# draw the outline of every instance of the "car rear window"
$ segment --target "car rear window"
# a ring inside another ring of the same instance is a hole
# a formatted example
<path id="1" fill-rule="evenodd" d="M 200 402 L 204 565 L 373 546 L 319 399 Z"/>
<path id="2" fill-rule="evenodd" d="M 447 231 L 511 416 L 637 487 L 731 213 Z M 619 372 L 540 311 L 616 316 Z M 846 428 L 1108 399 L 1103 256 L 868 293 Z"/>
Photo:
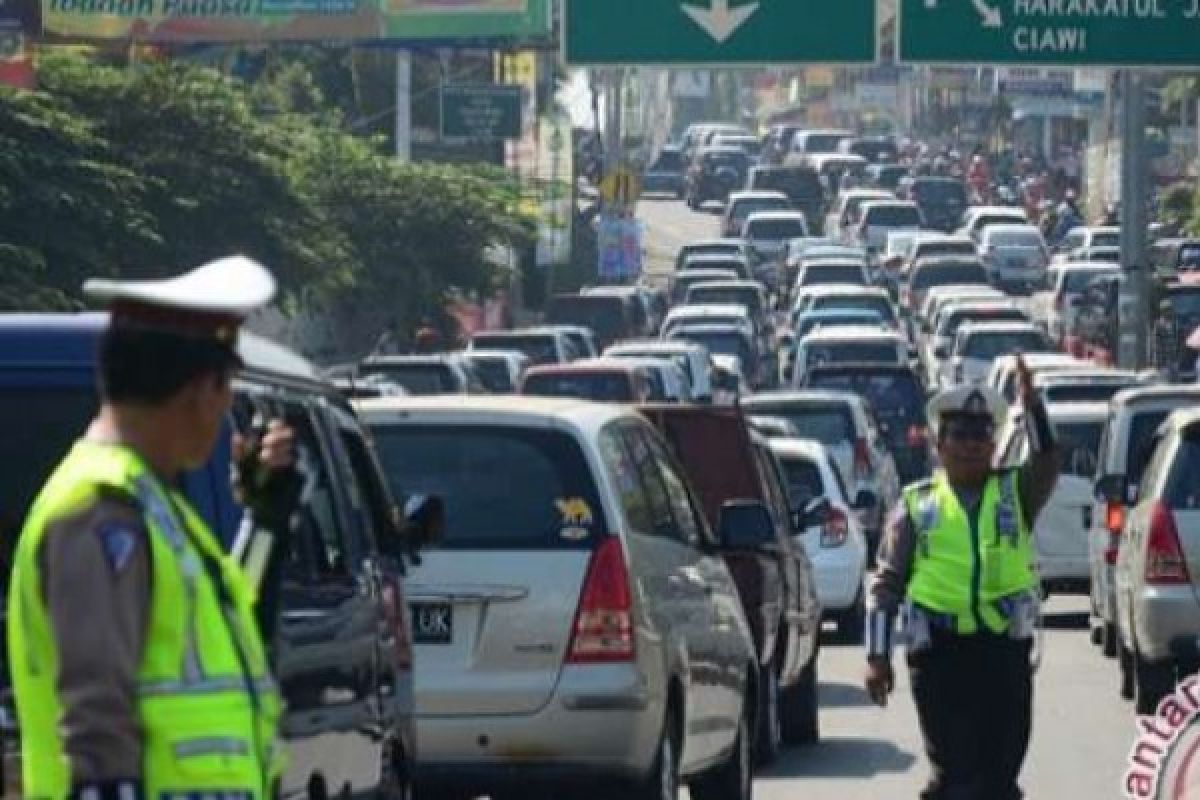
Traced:
<path id="1" fill-rule="evenodd" d="M 1156 441 L 1155 435 L 1171 412 L 1167 410 L 1153 410 L 1134 414 L 1131 420 L 1129 438 L 1127 447 L 1125 476 L 1129 485 L 1134 486 L 1140 484 L 1142 477 L 1152 455 Z"/>
<path id="2" fill-rule="evenodd" d="M 1101 384 L 1069 383 L 1049 386 L 1042 393 L 1044 401 L 1049 403 L 1062 402 L 1082 403 L 1087 402 L 1108 402 L 1118 392 L 1135 384 Z"/>
<path id="3" fill-rule="evenodd" d="M 965 241 L 951 241 L 939 242 L 935 241 L 918 244 L 914 254 L 916 258 L 941 255 L 961 255 L 974 256 L 977 252 L 975 245 Z"/>
<path id="4" fill-rule="evenodd" d="M 748 225 L 747 233 L 750 238 L 776 240 L 780 240 L 803 237 L 807 235 L 807 231 L 804 222 L 798 219 L 769 219 L 751 221 Z"/>
<path id="5" fill-rule="evenodd" d="M 924 290 L 935 286 L 959 284 L 971 284 L 986 285 L 988 282 L 986 273 L 982 265 L 971 263 L 953 263 L 951 264 L 931 264 L 920 267 L 912 277 L 910 287 L 914 290 Z"/>
<path id="6" fill-rule="evenodd" d="M 893 364 L 898 362 L 898 351 L 896 346 L 888 343 L 860 342 L 843 342 L 845 343 L 814 344 L 806 346 L 806 363 L 809 367 L 829 363 L 843 363 L 848 362 Z"/>
<path id="7" fill-rule="evenodd" d="M 1100 272 L 1093 270 L 1082 271 L 1078 270 L 1070 270 L 1065 273 L 1063 281 L 1063 291 L 1073 293 L 1081 293 L 1090 285 L 1092 281 L 1105 277 L 1106 274 L 1117 274 Z"/>
<path id="8" fill-rule="evenodd" d="M 938 335 L 953 336 L 962 325 L 968 322 L 986 321 L 990 322 L 1003 321 L 1027 321 L 1028 317 L 1023 311 L 1015 309 L 976 310 L 955 312 L 947 316 L 942 323 Z"/>
<path id="9" fill-rule="evenodd" d="M 669 171 L 673 172 L 681 170 L 683 166 L 683 162 L 681 153 L 677 151 L 662 151 L 651 169 L 653 171 Z"/>
<path id="10" fill-rule="evenodd" d="M 801 338 L 819 327 L 824 328 L 870 325 L 881 325 L 878 315 L 872 313 L 859 315 L 836 316 L 823 318 L 819 317 L 803 319 L 796 333 L 797 338 Z"/>
<path id="11" fill-rule="evenodd" d="M 969 336 L 963 349 L 963 355 L 968 358 L 975 359 L 992 360 L 1000 356 L 1017 352 L 1027 353 L 1047 351 L 1048 347 L 1045 337 L 1035 331 L 1007 333 L 982 333 Z"/>
<path id="12" fill-rule="evenodd" d="M 746 408 L 757 414 L 765 414 L 786 419 L 797 429 L 801 437 L 816 440 L 827 446 L 837 446 L 845 444 L 855 438 L 855 427 L 851 410 L 846 405 L 781 403 L 778 404 L 755 402 L 746 404 Z"/>
<path id="13" fill-rule="evenodd" d="M 717 333 L 690 331 L 685 330 L 672 334 L 671 338 L 693 342 L 704 346 L 710 354 L 728 355 L 739 358 L 743 365 L 747 364 L 750 354 L 744 337 L 731 333 Z"/>
<path id="14" fill-rule="evenodd" d="M 833 153 L 837 152 L 840 142 L 847 138 L 846 136 L 833 134 L 816 134 L 805 137 L 805 152 L 814 154 L 821 153 Z"/>
<path id="15" fill-rule="evenodd" d="M 1101 419 L 1091 422 L 1080 422 L 1058 423 L 1054 425 L 1060 453 L 1060 465 L 1063 473 L 1093 479 L 1095 475 L 1098 463 L 1099 446 L 1104 424 Z"/>
<path id="16" fill-rule="evenodd" d="M 0 394 L 0 418 L 6 423 L 0 431 L 0 545 L 3 559 L 1 576 L 6 586 L 11 552 L 30 506 L 45 479 L 67 453 L 75 439 L 84 432 L 97 408 L 97 400 L 92 390 L 79 387 L 65 388 L 37 388 L 5 387 Z"/>
<path id="17" fill-rule="evenodd" d="M 394 496 L 402 507 L 414 495 L 437 495 L 444 501 L 446 513 L 445 535 L 439 546 L 444 549 L 566 549 L 589 547 L 605 530 L 603 511 L 595 484 L 583 452 L 573 437 L 561 432 L 497 426 L 445 426 L 422 424 L 418 426 L 382 424 L 373 426 L 373 435 L 380 461 Z"/>
<path id="18" fill-rule="evenodd" d="M 1200 245 L 1189 245 L 1181 247 L 1177 262 L 1178 267 L 1189 269 L 1200 267 Z"/>
<path id="19" fill-rule="evenodd" d="M 922 420 L 924 416 L 925 399 L 923 390 L 912 373 L 900 372 L 870 373 L 865 371 L 845 372 L 829 372 L 818 370 L 806 380 L 806 386 L 818 389 L 845 391 L 856 393 L 868 401 L 882 423 L 891 420 L 902 420 L 910 423 Z"/>
<path id="20" fill-rule="evenodd" d="M 363 364 L 362 374 L 366 376 L 378 376 L 401 386 L 412 396 L 433 395 L 458 392 L 460 389 L 452 371 L 446 366 L 433 364 L 377 365 Z"/>
<path id="21" fill-rule="evenodd" d="M 1092 247 L 1120 247 L 1120 237 L 1118 233 L 1112 232 L 1097 233 L 1092 236 Z"/>
<path id="22" fill-rule="evenodd" d="M 944 204 L 953 203 L 964 206 L 966 205 L 966 195 L 964 186 L 960 182 L 946 180 L 948 181 L 920 181 L 913 183 L 912 192 L 920 203 L 937 204 Z"/>
<path id="23" fill-rule="evenodd" d="M 867 285 L 862 269 L 841 265 L 815 265 L 804 268 L 801 285 L 806 286 L 840 284 Z"/>
<path id="24" fill-rule="evenodd" d="M 477 334 L 472 337 L 472 341 L 475 346 L 482 349 L 500 349 L 515 350 L 527 356 L 534 365 L 558 363 L 558 356 L 554 337 L 546 335 L 529 336 L 486 334 Z"/>
<path id="25" fill-rule="evenodd" d="M 515 390 L 507 362 L 498 358 L 474 358 L 472 363 L 479 380 L 488 391 L 494 393 L 509 393 Z"/>
<path id="26" fill-rule="evenodd" d="M 837 310 L 841 309 L 856 310 L 868 310 L 877 312 L 885 323 L 893 326 L 896 322 L 896 316 L 890 302 L 883 297 L 871 296 L 854 296 L 834 296 L 817 298 L 814 302 L 812 310 Z"/>
<path id="27" fill-rule="evenodd" d="M 735 220 L 744 221 L 753 213 L 768 211 L 786 210 L 788 205 L 786 201 L 770 199 L 757 199 L 755 200 L 746 200 L 737 203 L 733 211 L 733 216 Z"/>
<path id="28" fill-rule="evenodd" d="M 627 308 L 626 301 L 619 297 L 579 295 L 575 296 L 552 298 L 548 312 L 548 322 L 555 325 L 576 325 L 590 329 L 603 341 L 614 341 L 629 335 L 629 322 L 630 312 Z"/>
<path id="29" fill-rule="evenodd" d="M 1176 453 L 1164 494 L 1164 499 L 1173 511 L 1200 511 L 1200 481 L 1195 480 L 1200 467 L 1200 430 L 1193 426 L 1185 434 Z"/>
<path id="30" fill-rule="evenodd" d="M 1038 233 L 1031 231 L 1014 232 L 998 232 L 987 237 L 988 243 L 994 246 L 1003 247 L 1039 247 L 1043 245 L 1042 237 Z"/>
<path id="31" fill-rule="evenodd" d="M 632 389 L 628 376 L 624 374 L 586 373 L 574 373 L 570 374 L 540 375 L 529 375 L 522 384 L 522 394 L 529 395 L 557 397 L 574 397 L 593 400 L 599 402 L 629 403 L 634 401 Z"/>
<path id="32" fill-rule="evenodd" d="M 739 254 L 740 250 L 740 246 L 735 244 L 714 243 L 698 245 L 685 246 L 681 254 L 683 260 L 696 256 L 735 256 Z"/>
<path id="33" fill-rule="evenodd" d="M 790 510 L 801 510 L 813 499 L 824 496 L 826 492 L 819 468 L 816 464 L 808 460 L 789 457 L 781 461 L 782 470 L 787 492 Z"/>
<path id="34" fill-rule="evenodd" d="M 700 287 L 689 290 L 687 294 L 687 305 L 722 305 L 726 304 L 739 305 L 750 309 L 753 314 L 762 312 L 761 297 L 758 291 L 752 288 L 718 287 Z"/>
<path id="35" fill-rule="evenodd" d="M 866 220 L 867 226 L 910 227 L 916 227 L 920 225 L 920 214 L 916 208 L 904 206 L 885 206 L 868 209 Z"/>

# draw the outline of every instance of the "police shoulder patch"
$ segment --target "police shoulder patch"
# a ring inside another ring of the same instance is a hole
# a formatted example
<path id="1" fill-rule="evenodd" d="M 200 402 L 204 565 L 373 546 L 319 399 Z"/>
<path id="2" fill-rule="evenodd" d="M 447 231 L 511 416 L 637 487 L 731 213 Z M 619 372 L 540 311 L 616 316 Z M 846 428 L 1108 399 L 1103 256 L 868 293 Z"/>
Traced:
<path id="1" fill-rule="evenodd" d="M 136 527 L 130 522 L 118 520 L 108 520 L 100 523 L 96 529 L 96 534 L 100 540 L 105 557 L 111 569 L 116 573 L 122 572 L 129 564 L 136 549 L 138 538 L 140 534 Z"/>

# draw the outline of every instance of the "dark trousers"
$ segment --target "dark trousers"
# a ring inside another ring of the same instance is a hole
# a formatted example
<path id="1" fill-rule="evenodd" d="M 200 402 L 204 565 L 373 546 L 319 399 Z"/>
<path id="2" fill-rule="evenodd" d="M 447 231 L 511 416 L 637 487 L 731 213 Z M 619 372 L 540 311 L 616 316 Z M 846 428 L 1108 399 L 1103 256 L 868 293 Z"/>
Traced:
<path id="1" fill-rule="evenodd" d="M 921 800 L 1019 800 L 1023 796 L 1017 782 L 1027 750 L 1031 729 L 1032 681 L 1031 640 L 1016 640 L 990 634 L 960 636 L 934 630 L 931 648 L 908 658 L 913 690 L 926 751 L 932 770 L 931 780 L 920 796 Z"/>

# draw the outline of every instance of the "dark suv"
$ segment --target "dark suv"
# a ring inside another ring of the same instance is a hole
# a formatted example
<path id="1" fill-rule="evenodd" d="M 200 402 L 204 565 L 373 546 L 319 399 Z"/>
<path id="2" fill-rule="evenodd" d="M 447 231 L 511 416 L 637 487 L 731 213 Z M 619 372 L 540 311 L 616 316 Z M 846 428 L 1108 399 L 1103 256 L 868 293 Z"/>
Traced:
<path id="1" fill-rule="evenodd" d="M 729 193 L 742 187 L 750 164 L 745 151 L 738 147 L 706 147 L 697 151 L 685 177 L 685 201 L 689 208 L 697 210 L 710 201 L 719 201 L 723 203 L 727 200 Z"/>
<path id="2" fill-rule="evenodd" d="M 281 621 L 271 651 L 286 707 L 280 729 L 290 757 L 279 796 L 405 796 L 416 752 L 413 712 L 411 634 L 404 606 L 404 559 L 411 554 L 399 532 L 390 496 L 358 419 L 335 388 L 319 380 L 313 367 L 290 351 L 245 333 L 239 349 L 246 367 L 235 383 L 235 407 L 228 429 L 250 419 L 257 408 L 285 418 L 296 431 L 299 458 L 309 486 L 290 560 L 284 568 Z M 107 317 L 100 314 L 0 315 L 0 530 L 5 598 L 13 547 L 28 507 L 47 476 L 87 425 L 97 407 L 93 358 Z M 232 543 L 242 514 L 231 493 L 229 436 L 223 436 L 206 467 L 185 477 L 184 488 L 190 500 L 227 547 Z M 10 784 L 16 769 L 19 734 L 11 725 L 3 733 Z M 4 720 L 13 720 L 7 670 L 4 675 Z"/>
<path id="3" fill-rule="evenodd" d="M 801 385 L 805 388 L 848 391 L 858 394 L 868 401 L 874 411 L 889 450 L 895 461 L 898 475 L 902 485 L 923 479 L 930 473 L 933 455 L 926 412 L 926 389 L 913 368 L 905 366 L 870 364 L 842 364 L 813 367 L 807 371 Z"/>

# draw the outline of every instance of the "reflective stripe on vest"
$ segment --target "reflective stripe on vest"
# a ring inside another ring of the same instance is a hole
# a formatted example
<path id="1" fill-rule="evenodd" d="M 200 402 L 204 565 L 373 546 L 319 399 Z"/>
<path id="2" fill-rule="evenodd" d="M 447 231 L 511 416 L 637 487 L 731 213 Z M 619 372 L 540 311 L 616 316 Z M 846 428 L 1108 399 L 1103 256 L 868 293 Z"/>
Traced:
<path id="1" fill-rule="evenodd" d="M 51 800 L 65 798 L 73 781 L 59 732 L 62 708 L 55 684 L 58 656 L 45 602 L 38 553 L 47 529 L 54 521 L 82 512 L 108 492 L 118 492 L 140 508 L 146 528 L 152 581 L 145 645 L 137 679 L 139 726 L 142 736 L 142 781 L 146 798 L 195 797 L 224 794 L 251 800 L 263 800 L 282 767 L 273 744 L 281 706 L 258 635 L 248 586 L 201 519 L 183 497 L 164 488 L 133 452 L 121 447 L 79 441 L 55 471 L 33 505 L 18 543 L 10 589 L 8 633 L 10 652 L 24 654 L 11 663 L 21 734 L 24 795 Z"/>
<path id="2" fill-rule="evenodd" d="M 973 634 L 982 627 L 997 634 L 1008 630 L 1007 598 L 1036 588 L 1034 544 L 1020 505 L 1016 470 L 991 475 L 983 491 L 977 521 L 974 526 L 942 471 L 938 471 L 930 481 L 905 488 L 904 499 L 918 542 L 906 596 L 915 603 L 933 613 L 953 615 L 959 634 Z"/>

